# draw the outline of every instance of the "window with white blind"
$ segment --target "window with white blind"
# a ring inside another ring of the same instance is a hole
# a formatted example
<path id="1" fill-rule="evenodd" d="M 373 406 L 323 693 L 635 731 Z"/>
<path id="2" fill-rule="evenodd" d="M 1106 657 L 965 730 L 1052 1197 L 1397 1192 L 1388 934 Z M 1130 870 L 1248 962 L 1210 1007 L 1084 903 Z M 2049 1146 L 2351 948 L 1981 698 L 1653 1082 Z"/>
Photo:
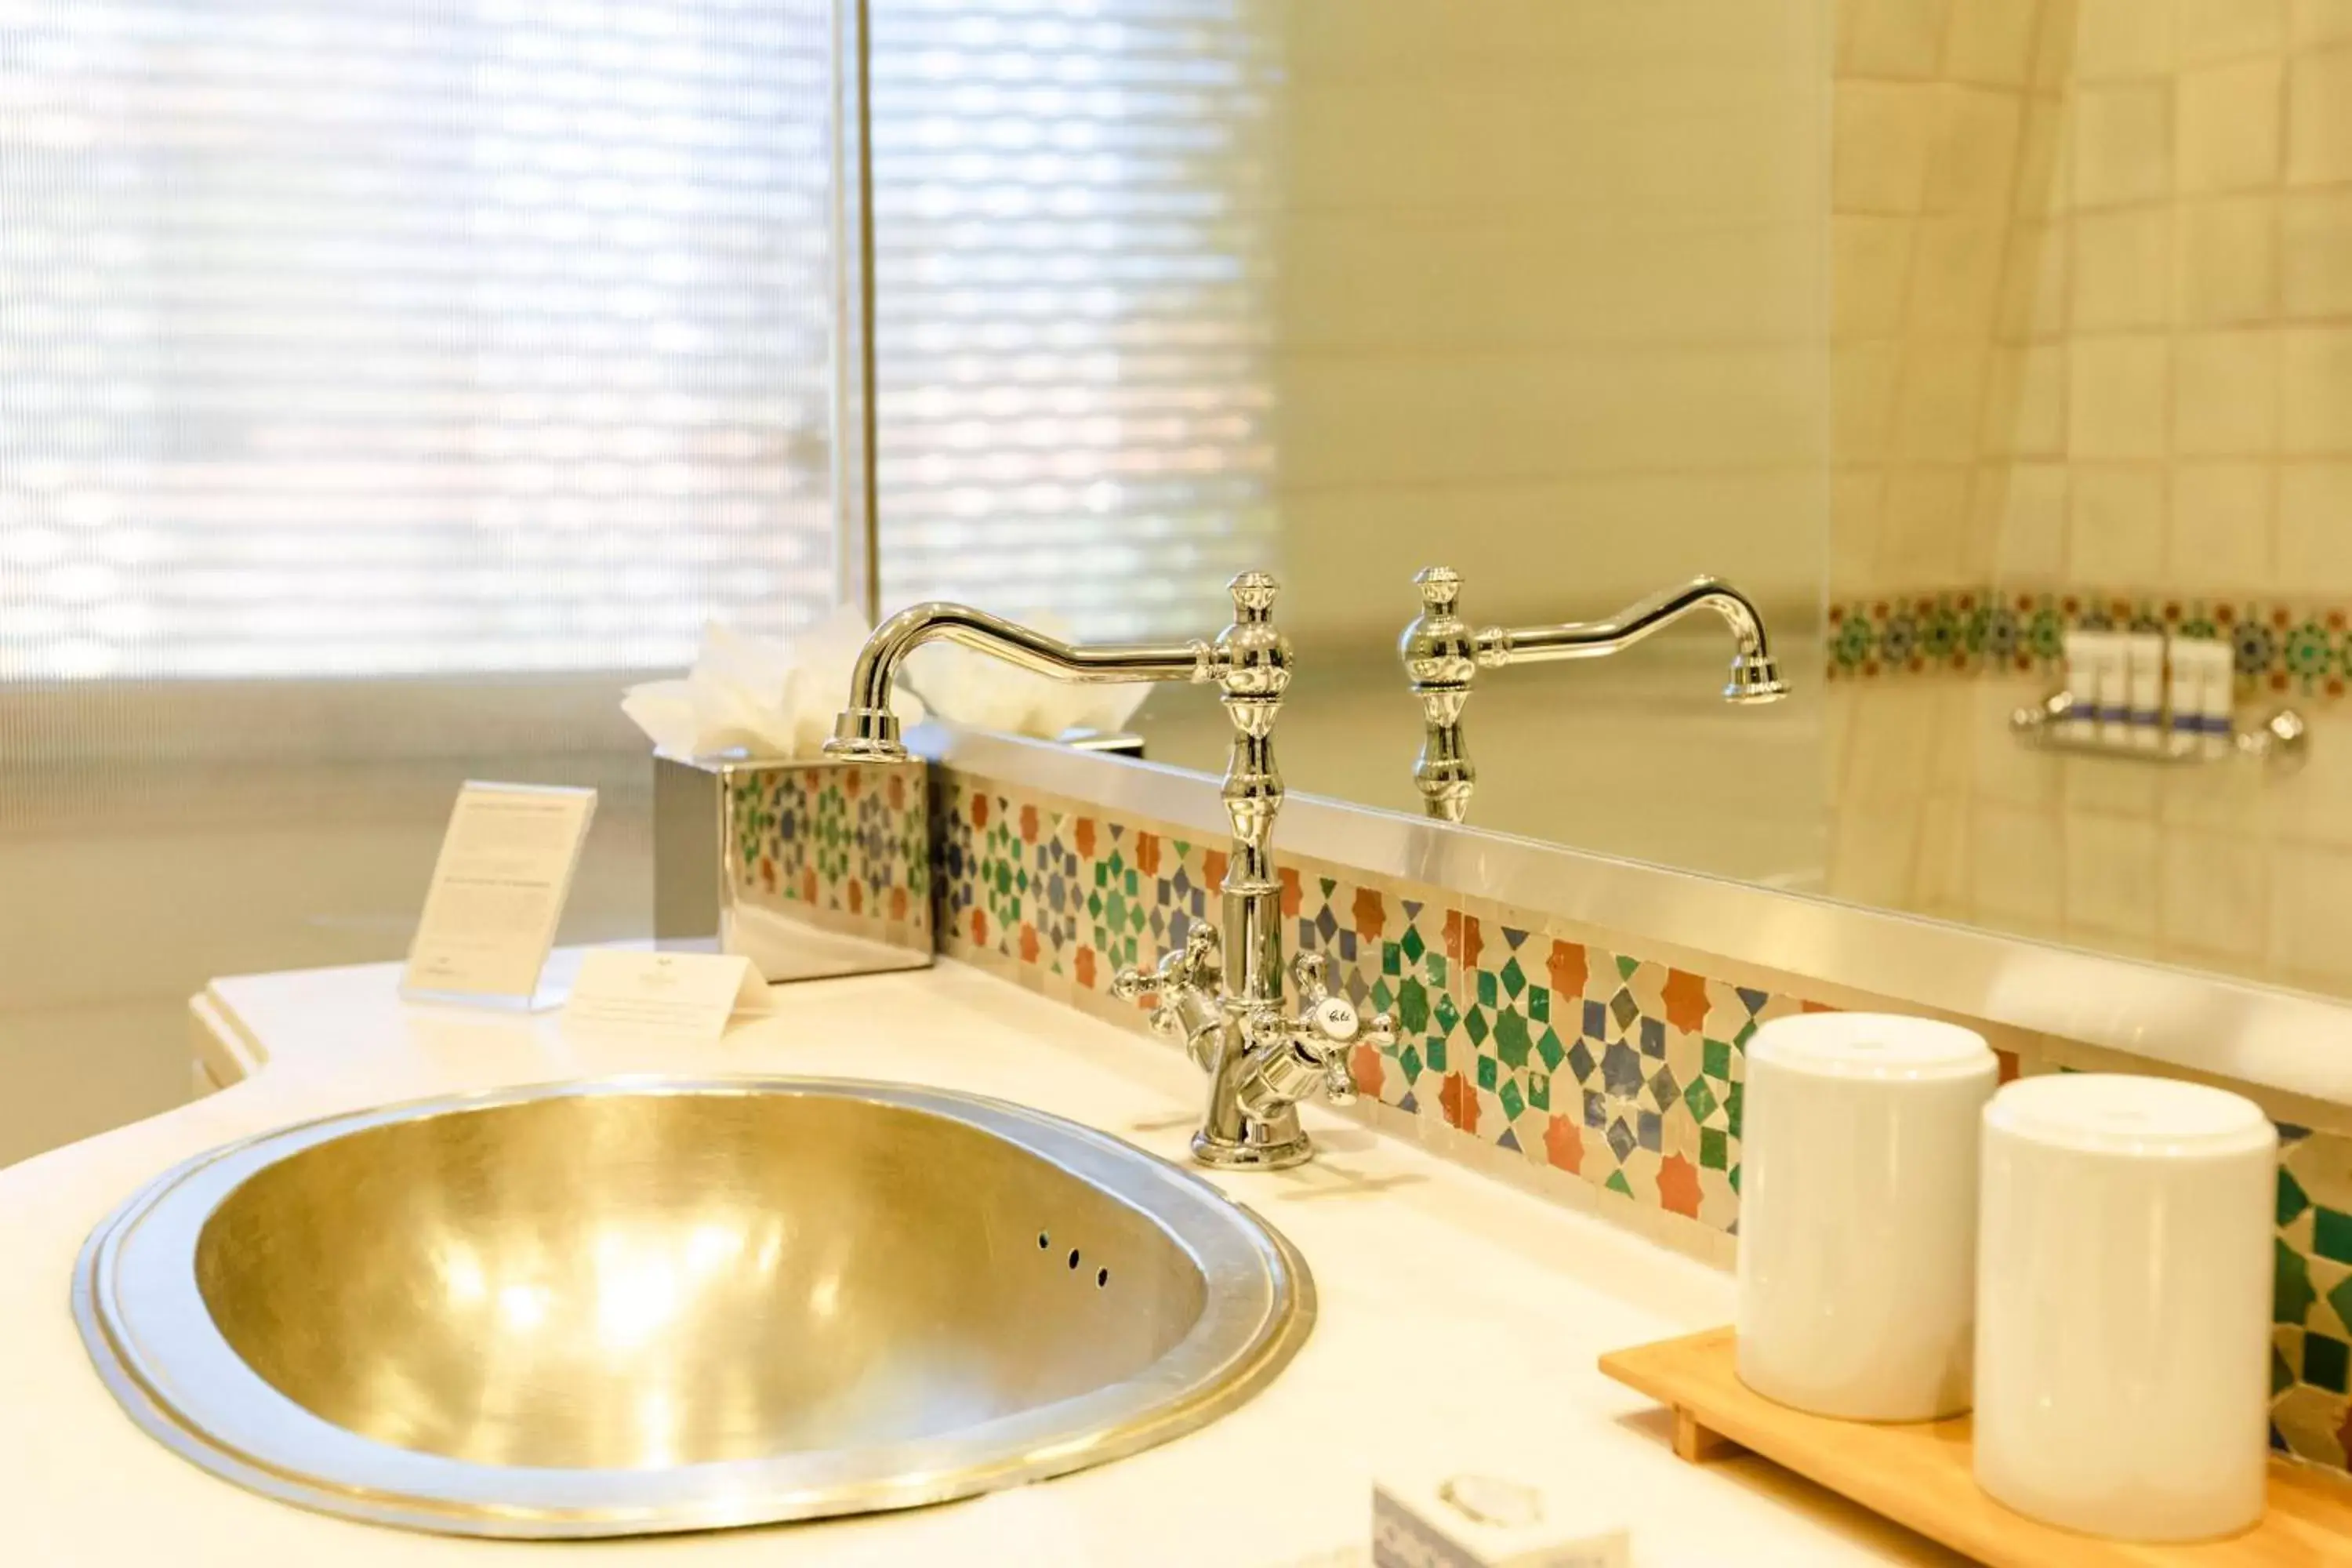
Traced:
<path id="1" fill-rule="evenodd" d="M 187 1093 L 186 999 L 216 974 L 397 959 L 405 949 L 455 791 L 467 776 L 595 786 L 601 800 L 562 929 L 566 942 L 644 934 L 650 921 L 650 778 L 644 741 L 617 712 L 621 671 L 685 664 L 706 618 L 780 633 L 827 611 L 835 596 L 837 14 L 821 0 L 0 0 L 0 1163 L 175 1102 Z"/>
<path id="2" fill-rule="evenodd" d="M 821 614 L 833 599 L 834 16 L 830 0 L 502 0 L 415 5 L 384 0 L 286 0 L 257 6 L 189 0 L 0 0 L 0 684 L 110 678 L 343 676 L 635 668 L 683 664 L 706 617 L 776 632 Z"/>
<path id="3" fill-rule="evenodd" d="M 1050 611 L 1086 636 L 1126 637 L 1196 632 L 1230 614 L 1222 585 L 1234 570 L 1266 563 L 1271 527 L 1270 342 L 1274 100 L 1279 85 L 1280 11 L 1260 0 L 874 0 L 871 17 L 878 411 L 878 519 L 882 596 L 889 605 L 944 595 L 1013 613 Z"/>

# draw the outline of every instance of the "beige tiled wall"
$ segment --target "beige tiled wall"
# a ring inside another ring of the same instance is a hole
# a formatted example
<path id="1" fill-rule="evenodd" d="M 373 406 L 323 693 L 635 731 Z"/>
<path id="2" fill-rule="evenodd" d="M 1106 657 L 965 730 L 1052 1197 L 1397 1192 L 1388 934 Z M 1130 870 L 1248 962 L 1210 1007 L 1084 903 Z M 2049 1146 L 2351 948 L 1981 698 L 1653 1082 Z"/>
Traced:
<path id="1" fill-rule="evenodd" d="M 1834 494 L 1832 596 L 1981 584 L 1994 568 L 2013 428 L 2042 432 L 2056 419 L 2047 366 L 1999 349 L 2003 321 L 2031 311 L 2006 286 L 2036 278 L 2053 170 L 2045 138 L 2053 0 L 1841 0 L 1837 36 L 1832 159 Z"/>
<path id="2" fill-rule="evenodd" d="M 2302 770 L 2288 776 L 2256 765 L 2164 768 L 2130 759 L 2058 755 L 2021 745 L 2009 731 L 2010 711 L 2044 693 L 2043 677 L 1998 676 L 1839 682 L 1829 696 L 1832 810 L 1827 890 L 1834 896 L 2336 994 L 2352 994 L 2352 752 L 2322 726 Z"/>
<path id="3" fill-rule="evenodd" d="M 2333 332 L 2307 287 L 2286 289 L 2287 217 L 2352 171 L 2329 172 L 2352 150 L 2352 121 L 2332 128 L 2322 104 L 2350 101 L 2329 79 L 2345 55 L 2316 8 L 2299 0 L 2084 0 L 2054 36 L 2072 44 L 2058 97 L 2047 107 L 2055 154 L 2045 267 L 2067 279 L 2021 321 L 2005 322 L 2004 352 L 2030 353 L 2066 384 L 2060 439 L 2016 443 L 2022 489 L 2064 504 L 2004 517 L 2003 564 L 2011 580 L 2219 595 L 2331 592 L 2352 586 L 2352 576 L 2322 571 L 2326 530 L 2310 531 L 2312 492 L 2332 451 L 2352 448 L 2352 408 L 2329 365 Z M 2318 272 L 2352 272 L 2340 253 Z M 2290 504 L 2299 537 L 2286 542 Z"/>
<path id="4" fill-rule="evenodd" d="M 1839 510 L 1832 583 L 1846 597 L 1958 586 L 2299 605 L 2322 616 L 2352 595 L 2352 5 L 2317 0 L 1845 0 L 1840 28 L 1836 287 Z M 2010 710 L 2043 695 L 2047 676 L 1842 686 L 1831 701 L 1833 892 L 2335 992 L 2352 991 L 2352 764 L 2324 717 L 2305 772 L 2290 779 L 2247 767 L 2176 770 L 2028 752 L 2008 732 Z M 1956 410 L 1972 397 L 1979 413 L 1971 447 Z"/>
<path id="5" fill-rule="evenodd" d="M 1284 623 L 1300 641 L 1357 649 L 1387 646 L 1413 611 L 1412 573 L 1442 561 L 1465 574 L 1465 613 L 1482 619 L 1557 619 L 1592 614 L 1700 570 L 1733 576 L 1768 604 L 1813 609 L 1827 551 L 1822 463 L 1826 442 L 1826 0 L 1758 5 L 1751 0 L 1296 0 L 1275 9 L 1283 35 L 1273 320 L 1278 521 L 1287 568 Z M 1811 631 L 1789 616 L 1790 658 Z"/>
<path id="6" fill-rule="evenodd" d="M 1983 584 L 2334 599 L 2352 587 L 2352 12 L 2323 0 L 1847 0 L 1841 13 L 1836 146 L 1837 518 L 1832 590 L 1847 595 Z"/>

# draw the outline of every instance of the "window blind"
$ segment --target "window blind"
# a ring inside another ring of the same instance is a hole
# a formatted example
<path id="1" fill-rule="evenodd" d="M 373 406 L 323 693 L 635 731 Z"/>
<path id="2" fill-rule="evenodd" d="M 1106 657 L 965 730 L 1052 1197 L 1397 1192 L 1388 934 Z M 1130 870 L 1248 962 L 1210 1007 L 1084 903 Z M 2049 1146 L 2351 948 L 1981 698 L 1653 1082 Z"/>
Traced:
<path id="1" fill-rule="evenodd" d="M 833 592 L 833 11 L 828 0 L 478 1 L 285 0 L 253 6 L 184 0 L 0 0 L 0 679 L 355 675 L 634 668 L 685 663 L 704 618 L 780 631 L 821 614 Z"/>
<path id="2" fill-rule="evenodd" d="M 1011 613 L 1050 612 L 1088 637 L 1195 633 L 1229 614 L 1222 585 L 1234 570 L 1267 563 L 1273 464 L 1270 416 L 1271 217 L 1281 10 L 1255 0 L 874 0 L 871 15 L 880 569 L 886 604 L 950 595 Z"/>

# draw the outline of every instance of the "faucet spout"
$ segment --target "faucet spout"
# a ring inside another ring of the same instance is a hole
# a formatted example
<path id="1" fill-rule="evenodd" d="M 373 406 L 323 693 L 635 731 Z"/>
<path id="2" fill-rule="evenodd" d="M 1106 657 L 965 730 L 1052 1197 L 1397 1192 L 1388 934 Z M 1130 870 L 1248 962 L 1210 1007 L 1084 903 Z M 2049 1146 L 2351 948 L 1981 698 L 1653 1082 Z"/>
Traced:
<path id="1" fill-rule="evenodd" d="M 1735 644 L 1731 677 L 1723 693 L 1727 700 L 1741 703 L 1770 702 L 1788 694 L 1770 651 L 1764 619 L 1750 598 L 1731 584 L 1714 577 L 1703 576 L 1644 599 L 1604 619 L 1517 628 L 1490 628 L 1475 636 L 1475 658 L 1480 667 L 1499 668 L 1516 664 L 1608 657 L 1620 653 L 1699 611 L 1712 611 L 1724 622 Z"/>
<path id="2" fill-rule="evenodd" d="M 1178 932 L 1182 947 L 1151 970 L 1123 969 L 1112 983 L 1114 996 L 1155 1005 L 1154 1027 L 1182 1045 L 1208 1075 L 1207 1105 L 1192 1149 L 1200 1162 L 1226 1168 L 1280 1168 L 1312 1157 L 1295 1104 L 1311 1092 L 1344 1093 L 1347 1048 L 1384 1039 L 1385 1018 L 1366 1022 L 1321 982 L 1299 984 L 1308 1006 L 1301 1018 L 1285 1019 L 1283 885 L 1272 856 L 1272 831 L 1286 792 L 1273 751 L 1273 733 L 1290 678 L 1291 650 L 1271 616 L 1277 585 L 1266 574 L 1244 572 L 1230 584 L 1234 620 L 1213 641 L 1126 645 L 1074 645 L 961 604 L 929 603 L 903 611 L 875 630 L 855 662 L 849 699 L 824 751 L 847 761 L 892 761 L 908 755 L 888 700 L 898 670 L 916 647 L 949 640 L 1052 679 L 1098 682 L 1187 681 L 1215 684 L 1234 732 L 1221 796 L 1233 832 L 1221 899 L 1223 929 L 1198 923 Z"/>
<path id="3" fill-rule="evenodd" d="M 1477 668 L 1615 656 L 1696 612 L 1710 611 L 1725 623 L 1735 647 L 1722 697 L 1738 705 L 1776 702 L 1790 692 L 1771 652 L 1764 618 L 1751 599 L 1728 583 L 1706 575 L 1638 602 L 1603 619 L 1512 628 L 1495 626 L 1474 632 L 1457 613 L 1460 574 L 1441 566 L 1424 571 L 1415 578 L 1424 608 L 1406 630 L 1399 647 L 1412 689 L 1424 710 L 1424 742 L 1414 769 L 1427 816 L 1457 824 L 1465 820 L 1476 776 L 1463 738 L 1462 718 Z"/>
<path id="4" fill-rule="evenodd" d="M 1041 675 L 1077 682 L 1200 681 L 1213 679 L 1212 645 L 1202 641 L 1152 645 L 1076 645 L 960 603 L 930 602 L 903 610 L 877 628 L 860 652 L 853 670 L 849 703 L 837 719 L 834 737 L 823 746 L 826 755 L 853 760 L 899 761 L 908 756 L 888 700 L 906 657 L 930 641 L 950 641 Z"/>

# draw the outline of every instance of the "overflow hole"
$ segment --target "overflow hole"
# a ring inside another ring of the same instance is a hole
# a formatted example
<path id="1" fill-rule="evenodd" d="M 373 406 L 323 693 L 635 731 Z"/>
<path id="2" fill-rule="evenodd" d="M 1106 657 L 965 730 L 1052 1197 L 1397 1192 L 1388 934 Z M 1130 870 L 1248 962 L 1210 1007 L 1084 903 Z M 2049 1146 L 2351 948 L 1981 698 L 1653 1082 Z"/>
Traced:
<path id="1" fill-rule="evenodd" d="M 1109 1271 L 1107 1267 L 1097 1271 L 1097 1283 L 1098 1289 L 1106 1288 L 1109 1278 Z"/>
<path id="2" fill-rule="evenodd" d="M 1040 1250 L 1045 1250 L 1050 1248 L 1050 1237 L 1047 1233 L 1041 1231 L 1037 1238 L 1037 1244 Z"/>
<path id="3" fill-rule="evenodd" d="M 1080 1253 L 1078 1249 L 1073 1248 L 1067 1256 L 1067 1267 L 1074 1271 L 1078 1268 L 1080 1261 Z"/>

